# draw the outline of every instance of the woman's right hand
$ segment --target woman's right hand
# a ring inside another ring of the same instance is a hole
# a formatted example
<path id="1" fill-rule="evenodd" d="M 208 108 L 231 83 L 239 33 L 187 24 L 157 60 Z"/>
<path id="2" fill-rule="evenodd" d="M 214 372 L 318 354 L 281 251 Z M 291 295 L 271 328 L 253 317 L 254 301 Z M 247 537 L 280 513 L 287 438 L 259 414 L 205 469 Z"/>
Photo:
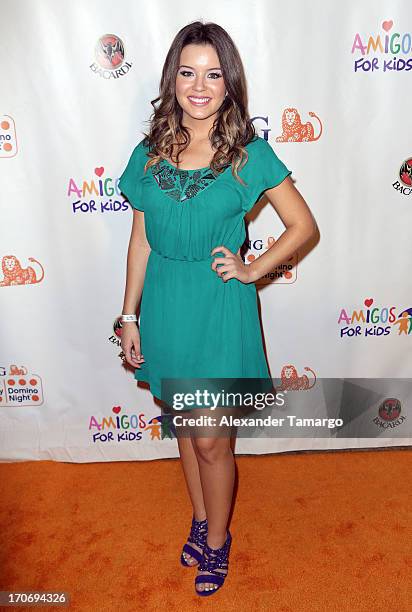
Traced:
<path id="1" fill-rule="evenodd" d="M 140 352 L 140 333 L 138 327 L 135 322 L 122 322 L 121 346 L 127 362 L 128 363 L 135 368 L 140 368 L 140 364 L 145 361 L 143 356 Z"/>

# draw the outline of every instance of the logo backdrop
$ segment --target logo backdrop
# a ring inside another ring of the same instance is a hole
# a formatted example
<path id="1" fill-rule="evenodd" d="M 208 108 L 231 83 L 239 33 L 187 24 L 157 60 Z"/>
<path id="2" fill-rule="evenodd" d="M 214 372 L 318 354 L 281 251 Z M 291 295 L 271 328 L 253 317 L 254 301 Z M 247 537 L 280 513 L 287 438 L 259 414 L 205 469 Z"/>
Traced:
<path id="1" fill-rule="evenodd" d="M 327 2 L 208 1 L 168 1 L 72 2 L 64 6 L 49 0 L 3 0 L 1 73 L 0 124 L 1 219 L 0 230 L 0 298 L 2 306 L 0 360 L 0 460 L 49 459 L 74 462 L 144 459 L 179 456 L 173 431 L 147 388 L 138 386 L 120 351 L 121 315 L 132 210 L 116 186 L 131 152 L 147 128 L 166 53 L 178 29 L 198 18 L 219 23 L 232 35 L 243 59 L 248 82 L 249 108 L 259 135 L 266 138 L 287 167 L 318 222 L 321 240 L 311 249 L 297 253 L 258 282 L 264 337 L 271 374 L 292 394 L 305 415 L 305 394 L 323 379 L 351 380 L 343 396 L 351 399 L 338 414 L 329 415 L 326 403 L 316 404 L 316 417 L 346 416 L 351 423 L 349 438 L 326 428 L 321 435 L 309 427 L 302 432 L 238 439 L 237 453 L 268 453 L 288 450 L 409 445 L 411 441 L 410 393 L 395 382 L 411 377 L 412 305 L 409 258 L 412 215 L 412 146 L 407 118 L 412 91 L 412 18 L 405 2 L 381 2 L 335 4 L 332 13 Z M 248 264 L 274 245 L 284 228 L 271 205 L 263 199 L 247 217 L 249 238 L 244 257 Z M 362 406 L 353 399 L 354 378 L 381 380 L 378 394 L 362 382 Z"/>

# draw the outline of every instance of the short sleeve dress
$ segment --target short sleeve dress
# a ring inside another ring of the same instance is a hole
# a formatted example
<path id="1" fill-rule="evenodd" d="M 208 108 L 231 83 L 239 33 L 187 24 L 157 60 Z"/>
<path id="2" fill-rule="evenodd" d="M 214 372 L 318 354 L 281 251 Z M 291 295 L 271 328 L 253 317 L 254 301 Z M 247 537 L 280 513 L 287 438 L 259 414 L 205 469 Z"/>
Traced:
<path id="1" fill-rule="evenodd" d="M 148 260 L 142 295 L 139 324 L 142 353 L 145 359 L 140 368 L 135 369 L 135 379 L 149 383 L 152 394 L 162 400 L 162 379 L 269 378 L 269 372 L 264 350 L 258 313 L 256 288 L 254 283 L 246 284 L 234 278 L 224 282 L 211 267 L 212 261 L 224 253 L 210 254 L 213 248 L 223 245 L 236 254 L 246 238 L 244 217 L 266 190 L 281 183 L 291 172 L 279 158 L 265 139 L 257 136 L 246 145 L 248 160 L 239 173 L 246 185 L 242 185 L 233 175 L 230 164 L 219 174 L 213 172 L 209 167 L 182 171 L 163 159 L 144 173 L 144 165 L 148 159 L 145 139 L 141 140 L 134 149 L 118 183 L 120 191 L 125 195 L 133 208 L 144 212 L 145 231 L 151 250 Z"/>

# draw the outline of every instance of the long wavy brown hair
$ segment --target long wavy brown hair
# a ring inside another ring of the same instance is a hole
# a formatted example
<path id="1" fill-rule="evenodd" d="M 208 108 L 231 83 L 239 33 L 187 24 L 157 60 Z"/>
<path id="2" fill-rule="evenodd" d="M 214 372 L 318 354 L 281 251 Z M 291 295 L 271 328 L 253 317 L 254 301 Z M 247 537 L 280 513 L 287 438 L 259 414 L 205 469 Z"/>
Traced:
<path id="1" fill-rule="evenodd" d="M 178 164 L 179 156 L 190 144 L 190 132 L 182 124 L 183 111 L 178 102 L 175 92 L 175 84 L 182 48 L 189 44 L 212 45 L 217 53 L 227 93 L 214 121 L 210 136 L 211 145 L 215 152 L 210 167 L 212 171 L 218 174 L 227 166 L 232 165 L 232 173 L 239 182 L 246 184 L 237 174 L 247 161 L 248 153 L 244 147 L 257 135 L 248 111 L 247 88 L 243 66 L 239 53 L 232 39 L 224 29 L 215 23 L 195 21 L 182 28 L 176 35 L 166 56 L 159 87 L 159 96 L 150 102 L 154 109 L 149 121 L 150 125 L 149 133 L 145 134 L 145 145 L 149 147 L 148 155 L 151 159 L 145 164 L 145 170 L 156 163 L 162 158 L 167 158 Z M 172 158 L 173 146 L 178 147 L 176 161 Z"/>

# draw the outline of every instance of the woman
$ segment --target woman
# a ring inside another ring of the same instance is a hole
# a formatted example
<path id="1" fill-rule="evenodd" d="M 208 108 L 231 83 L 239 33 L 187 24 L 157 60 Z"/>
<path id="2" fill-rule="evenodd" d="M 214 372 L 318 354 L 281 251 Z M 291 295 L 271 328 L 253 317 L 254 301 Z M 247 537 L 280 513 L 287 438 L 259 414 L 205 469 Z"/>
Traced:
<path id="1" fill-rule="evenodd" d="M 178 32 L 167 55 L 161 77 L 159 96 L 152 103 L 154 109 L 149 133 L 136 145 L 118 184 L 133 208 L 133 223 L 127 259 L 127 275 L 122 322 L 122 346 L 128 363 L 135 368 L 135 378 L 149 383 L 152 394 L 162 400 L 162 378 L 269 378 L 258 316 L 255 281 L 289 258 L 314 232 L 316 225 L 310 210 L 289 177 L 291 173 L 264 139 L 256 135 L 248 113 L 246 84 L 242 63 L 235 45 L 226 31 L 216 24 L 196 21 Z M 208 435 L 209 429 L 198 429 L 189 437 L 178 433 L 178 446 L 193 511 L 190 534 L 181 554 L 181 564 L 199 567 L 194 586 L 198 595 L 210 595 L 221 587 L 227 574 L 231 535 L 227 527 L 233 492 L 235 465 L 230 435 Z M 274 246 L 249 265 L 245 265 L 240 255 L 240 247 L 245 239 L 244 216 L 264 192 L 287 228 Z M 140 328 L 135 313 L 141 298 Z"/>

